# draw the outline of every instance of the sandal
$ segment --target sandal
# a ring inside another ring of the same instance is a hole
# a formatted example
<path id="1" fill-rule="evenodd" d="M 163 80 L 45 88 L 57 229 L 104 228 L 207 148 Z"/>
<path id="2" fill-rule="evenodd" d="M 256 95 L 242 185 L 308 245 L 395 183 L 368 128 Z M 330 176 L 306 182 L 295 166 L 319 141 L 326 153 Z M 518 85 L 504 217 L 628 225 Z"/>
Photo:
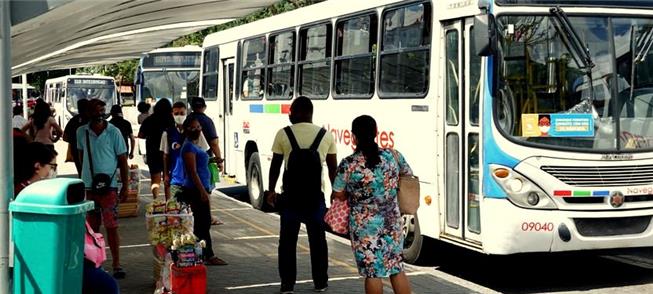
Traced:
<path id="1" fill-rule="evenodd" d="M 205 261 L 205 265 L 212 266 L 227 265 L 229 264 L 225 261 L 221 259 L 216 256 L 214 256 Z"/>
<path id="2" fill-rule="evenodd" d="M 126 273 L 123 269 L 122 267 L 115 267 L 113 270 L 113 277 L 116 279 L 123 279 L 126 277 Z"/>
<path id="3" fill-rule="evenodd" d="M 218 218 L 219 217 L 212 216 L 211 219 L 211 225 L 221 225 L 225 223 Z"/>

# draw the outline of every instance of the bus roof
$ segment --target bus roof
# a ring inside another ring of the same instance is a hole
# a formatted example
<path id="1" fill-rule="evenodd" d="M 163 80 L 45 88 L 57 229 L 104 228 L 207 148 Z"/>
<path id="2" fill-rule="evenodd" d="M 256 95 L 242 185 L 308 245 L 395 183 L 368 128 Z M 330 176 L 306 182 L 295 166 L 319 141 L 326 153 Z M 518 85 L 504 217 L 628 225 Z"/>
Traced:
<path id="1" fill-rule="evenodd" d="M 208 35 L 204 40 L 203 44 L 203 48 L 228 43 L 245 38 L 262 34 L 294 27 L 299 25 L 318 22 L 331 19 L 338 16 L 350 14 L 350 13 L 372 9 L 389 4 L 403 2 L 399 0 L 385 0 L 363 1 L 341 0 L 329 0 L 291 11 L 233 28 Z"/>

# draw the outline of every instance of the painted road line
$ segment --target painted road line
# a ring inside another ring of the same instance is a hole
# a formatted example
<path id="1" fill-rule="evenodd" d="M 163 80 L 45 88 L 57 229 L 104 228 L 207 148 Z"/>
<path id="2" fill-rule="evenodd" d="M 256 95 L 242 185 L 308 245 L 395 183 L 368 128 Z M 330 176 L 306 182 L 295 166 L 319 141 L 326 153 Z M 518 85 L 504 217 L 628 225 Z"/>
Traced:
<path id="1" fill-rule="evenodd" d="M 231 239 L 234 240 L 244 240 L 263 239 L 272 239 L 270 238 L 278 239 L 279 237 L 279 235 L 264 235 L 260 236 L 254 236 L 236 237 Z M 298 237 L 307 237 L 307 235 L 305 234 L 299 234 Z"/>
<path id="2" fill-rule="evenodd" d="M 244 207 L 240 207 L 242 208 L 227 208 L 211 209 L 211 212 L 228 211 L 237 211 L 250 210 L 253 208 Z"/>
<path id="3" fill-rule="evenodd" d="M 137 244 L 135 245 L 125 245 L 118 247 L 122 249 L 129 248 L 139 248 L 152 246 L 149 244 Z M 109 246 L 105 246 L 105 249 L 109 249 Z"/>
<path id="4" fill-rule="evenodd" d="M 226 287 L 225 290 L 237 290 L 257 288 L 267 287 L 274 286 L 280 286 L 280 282 L 274 282 L 272 283 L 266 283 L 247 285 Z M 345 276 L 341 277 L 330 277 L 329 282 L 341 281 L 348 280 L 359 280 L 363 278 L 360 276 Z M 312 284 L 314 280 L 301 280 L 296 282 L 296 284 Z M 407 273 L 408 276 L 426 275 L 428 273 L 420 272 L 415 272 L 411 273 Z"/>

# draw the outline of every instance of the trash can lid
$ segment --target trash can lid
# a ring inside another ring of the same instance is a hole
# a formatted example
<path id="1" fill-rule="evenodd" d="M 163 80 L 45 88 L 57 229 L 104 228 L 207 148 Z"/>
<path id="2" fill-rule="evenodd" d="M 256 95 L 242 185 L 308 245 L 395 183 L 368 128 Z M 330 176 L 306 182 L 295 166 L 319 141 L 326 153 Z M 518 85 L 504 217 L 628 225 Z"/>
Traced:
<path id="1" fill-rule="evenodd" d="M 94 208 L 94 203 L 90 201 L 84 201 L 84 185 L 82 181 L 78 179 L 64 178 L 52 179 L 42 180 L 29 185 L 23 189 L 12 203 L 10 203 L 9 210 L 13 212 L 58 215 L 65 215 L 82 214 Z"/>

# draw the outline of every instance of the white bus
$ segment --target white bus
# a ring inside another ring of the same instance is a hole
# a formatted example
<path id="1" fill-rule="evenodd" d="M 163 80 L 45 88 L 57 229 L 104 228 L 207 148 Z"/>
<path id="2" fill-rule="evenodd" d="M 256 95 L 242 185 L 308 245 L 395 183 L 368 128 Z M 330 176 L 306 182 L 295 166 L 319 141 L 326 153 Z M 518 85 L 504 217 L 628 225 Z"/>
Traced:
<path id="1" fill-rule="evenodd" d="M 107 105 L 107 112 L 113 105 L 118 104 L 118 96 L 115 81 L 113 77 L 94 74 L 74 74 L 46 80 L 45 85 L 45 101 L 51 104 L 54 110 L 56 120 L 63 128 L 72 117 L 78 113 L 77 105 L 77 101 L 81 99 L 99 99 L 104 101 Z"/>
<path id="2" fill-rule="evenodd" d="M 202 92 L 215 91 L 219 102 L 208 107 L 218 108 L 227 173 L 248 185 L 251 203 L 256 207 L 264 206 L 262 194 L 267 185 L 272 143 L 277 130 L 290 123 L 286 114 L 292 98 L 302 95 L 312 98 L 315 107 L 314 122 L 325 127 L 336 138 L 339 159 L 352 153 L 351 120 L 362 114 L 370 114 L 378 120 L 378 145 L 400 149 L 421 181 L 421 204 L 416 217 L 405 216 L 405 255 L 408 261 L 416 261 L 422 250 L 429 250 L 424 239 L 437 239 L 488 254 L 507 254 L 653 246 L 653 57 L 650 50 L 653 39 L 653 1 L 572 1 L 533 0 L 367 1 L 332 0 L 210 35 L 205 40 Z"/>
<path id="3" fill-rule="evenodd" d="M 185 47 L 156 49 L 142 55 L 137 69 L 135 82 L 136 88 L 136 103 L 151 98 L 155 101 L 161 98 L 171 99 L 172 103 L 191 96 L 198 96 L 199 90 L 200 55 L 202 50 L 199 46 L 183 46 Z"/>

